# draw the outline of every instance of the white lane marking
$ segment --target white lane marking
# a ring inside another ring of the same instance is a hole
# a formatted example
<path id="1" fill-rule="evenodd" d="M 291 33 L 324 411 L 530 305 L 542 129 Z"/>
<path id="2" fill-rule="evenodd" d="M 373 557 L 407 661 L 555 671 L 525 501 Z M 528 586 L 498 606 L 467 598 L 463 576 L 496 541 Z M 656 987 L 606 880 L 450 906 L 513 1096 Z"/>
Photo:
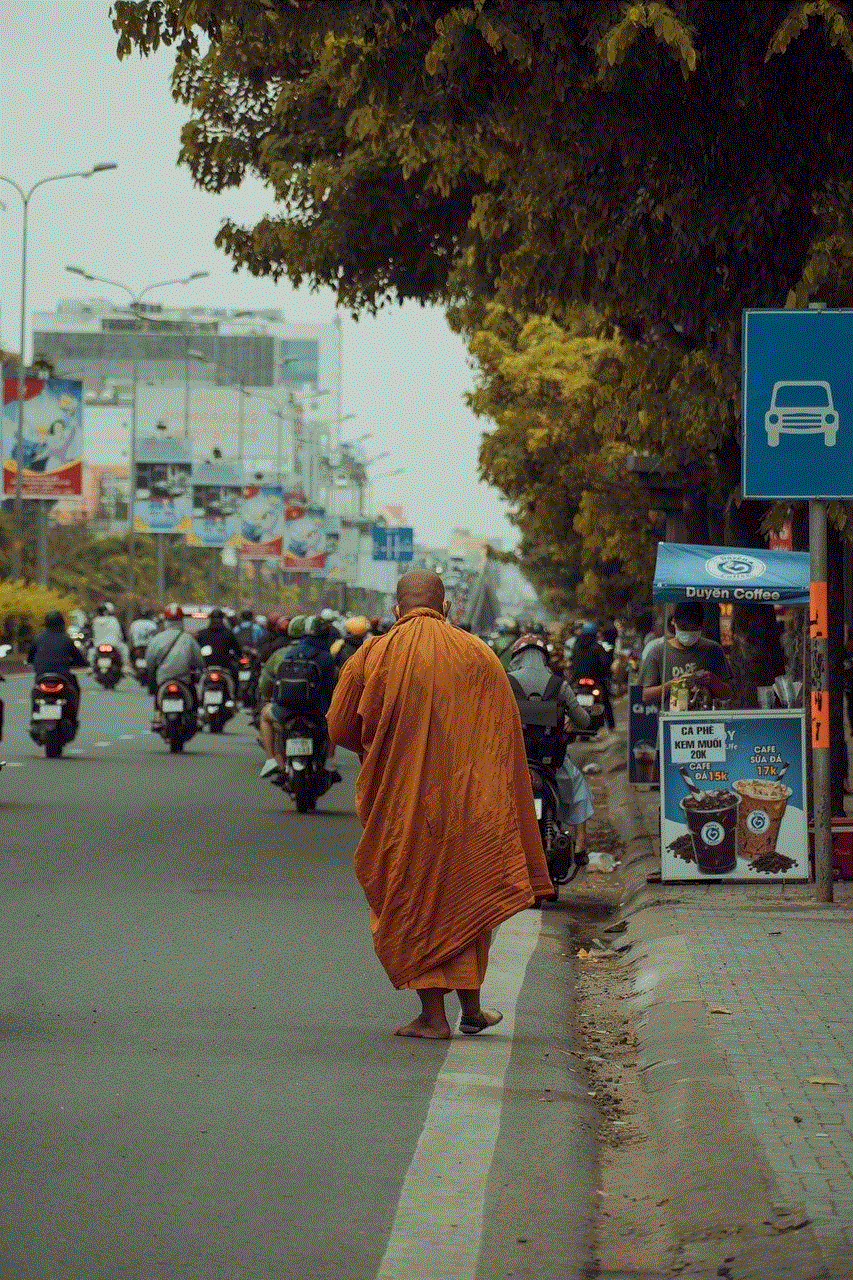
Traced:
<path id="1" fill-rule="evenodd" d="M 474 1280 L 479 1259 L 487 1180 L 500 1127 L 502 1090 L 509 1063 L 514 1031 L 514 1015 L 528 962 L 535 949 L 541 929 L 542 912 L 525 910 L 502 925 L 493 939 L 486 979 L 485 1007 L 493 1005 L 504 1013 L 502 1024 L 476 1038 L 455 1034 L 436 1085 L 420 1138 L 403 1185 L 387 1248 L 376 1277 L 382 1280 Z M 470 1071 L 474 1057 L 478 1073 Z"/>
<path id="2" fill-rule="evenodd" d="M 102 741 L 98 741 L 91 744 L 94 748 L 108 748 L 114 745 L 110 742 Z"/>
<path id="3" fill-rule="evenodd" d="M 4 763 L 4 767 L 9 768 L 16 768 L 25 766 L 25 761 L 7 761 Z"/>
<path id="4" fill-rule="evenodd" d="M 140 735 L 132 734 L 120 734 L 120 740 L 127 741 L 133 741 Z"/>

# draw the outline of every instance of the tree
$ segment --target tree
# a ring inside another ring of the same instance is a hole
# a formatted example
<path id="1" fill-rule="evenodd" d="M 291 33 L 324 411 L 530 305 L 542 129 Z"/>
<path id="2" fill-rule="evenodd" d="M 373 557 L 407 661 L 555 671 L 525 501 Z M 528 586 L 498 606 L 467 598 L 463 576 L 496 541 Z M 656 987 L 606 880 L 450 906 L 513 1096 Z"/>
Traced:
<path id="1" fill-rule="evenodd" d="M 564 322 L 577 304 L 593 305 L 607 327 L 632 343 L 612 405 L 629 447 L 650 450 L 686 467 L 713 525 L 739 518 L 731 500 L 739 484 L 739 341 L 742 308 L 812 300 L 843 304 L 853 287 L 853 92 L 853 20 L 849 0 L 681 0 L 628 4 L 605 0 L 255 0 L 151 0 L 112 5 L 121 54 L 176 43 L 175 93 L 193 112 L 183 132 L 181 157 L 203 188 L 223 192 L 252 171 L 266 181 L 279 208 L 248 228 L 226 221 L 217 239 L 239 268 L 334 289 L 342 306 L 375 308 L 390 298 L 441 301 L 495 299 L 518 314 L 545 315 Z M 739 523 L 756 530 L 762 510 Z"/>

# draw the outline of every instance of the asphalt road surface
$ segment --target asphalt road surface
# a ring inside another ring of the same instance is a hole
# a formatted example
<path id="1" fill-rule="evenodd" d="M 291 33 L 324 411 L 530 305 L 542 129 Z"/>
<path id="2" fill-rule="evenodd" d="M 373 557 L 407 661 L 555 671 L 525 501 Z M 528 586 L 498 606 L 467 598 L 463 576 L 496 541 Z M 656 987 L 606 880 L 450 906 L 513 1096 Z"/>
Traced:
<path id="1" fill-rule="evenodd" d="M 442 1042 L 405 1041 L 392 1035 L 418 1008 L 415 994 L 393 990 L 373 955 L 364 900 L 351 865 L 360 830 L 352 809 L 356 758 L 339 752 L 344 781 L 320 800 L 316 814 L 298 816 L 284 793 L 256 778 L 263 757 L 243 712 L 218 736 L 200 732 L 177 757 L 149 730 L 151 701 L 127 676 L 114 692 L 100 689 L 85 675 L 80 734 L 60 760 L 48 761 L 27 733 L 29 676 L 10 676 L 0 690 L 7 706 L 0 783 L 2 835 L 2 1236 L 0 1274 L 9 1280 L 485 1280 L 571 1280 L 587 1273 L 594 1196 L 596 1116 L 573 1048 L 569 918 L 560 908 L 519 914 L 496 933 L 483 1001 L 506 1015 L 494 1032 Z"/>

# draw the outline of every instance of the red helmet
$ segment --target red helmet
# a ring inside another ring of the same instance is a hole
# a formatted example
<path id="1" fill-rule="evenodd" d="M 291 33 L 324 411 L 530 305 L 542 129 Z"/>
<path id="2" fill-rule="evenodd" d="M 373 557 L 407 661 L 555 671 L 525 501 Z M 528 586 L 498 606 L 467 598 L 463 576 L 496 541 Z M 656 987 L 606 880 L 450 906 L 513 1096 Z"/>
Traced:
<path id="1" fill-rule="evenodd" d="M 533 634 L 526 634 L 521 637 L 513 644 L 511 652 L 513 657 L 525 649 L 530 648 L 535 648 L 542 652 L 547 660 L 548 654 L 548 646 L 543 637 Z"/>
<path id="2" fill-rule="evenodd" d="M 173 621 L 183 620 L 184 614 L 183 610 L 178 603 L 173 602 L 164 607 L 163 615 L 166 620 Z"/>
<path id="3" fill-rule="evenodd" d="M 276 628 L 279 633 L 283 635 L 288 635 L 291 618 L 289 615 L 282 615 L 277 621 Z"/>
<path id="4" fill-rule="evenodd" d="M 267 615 L 266 624 L 268 631 L 273 632 L 276 630 L 280 617 L 279 613 L 273 612 Z"/>

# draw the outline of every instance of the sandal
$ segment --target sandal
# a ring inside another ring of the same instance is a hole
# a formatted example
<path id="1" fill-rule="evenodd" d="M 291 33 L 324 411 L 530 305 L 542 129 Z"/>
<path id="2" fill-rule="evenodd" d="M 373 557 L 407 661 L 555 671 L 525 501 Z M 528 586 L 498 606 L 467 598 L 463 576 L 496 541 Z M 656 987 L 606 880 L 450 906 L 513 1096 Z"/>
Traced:
<path id="1" fill-rule="evenodd" d="M 459 1027 L 463 1034 L 472 1035 L 478 1034 L 487 1028 L 497 1025 L 504 1016 L 496 1010 L 481 1010 L 479 1014 L 469 1018 L 463 1015 L 460 1020 Z"/>

